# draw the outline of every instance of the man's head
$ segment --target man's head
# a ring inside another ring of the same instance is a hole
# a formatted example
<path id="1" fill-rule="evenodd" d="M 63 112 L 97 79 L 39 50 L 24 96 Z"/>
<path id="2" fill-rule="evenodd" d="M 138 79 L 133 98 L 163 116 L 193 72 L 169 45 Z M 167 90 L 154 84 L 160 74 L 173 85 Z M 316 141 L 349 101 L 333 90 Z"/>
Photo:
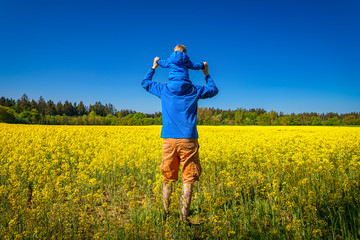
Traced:
<path id="1" fill-rule="evenodd" d="M 180 51 L 186 53 L 187 53 L 186 49 L 184 45 L 177 45 L 176 47 L 175 45 L 174 51 Z"/>

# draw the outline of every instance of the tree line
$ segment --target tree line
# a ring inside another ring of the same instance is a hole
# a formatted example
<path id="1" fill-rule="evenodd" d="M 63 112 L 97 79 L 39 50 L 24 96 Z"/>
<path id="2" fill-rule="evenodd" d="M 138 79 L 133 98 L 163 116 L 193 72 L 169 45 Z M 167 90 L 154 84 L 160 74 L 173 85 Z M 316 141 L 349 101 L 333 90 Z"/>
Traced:
<path id="1" fill-rule="evenodd" d="M 93 105 L 85 106 L 81 100 L 79 104 L 66 101 L 63 103 L 60 101 L 55 104 L 52 100 L 45 101 L 44 97 L 40 97 L 38 101 L 30 100 L 25 93 L 21 98 L 16 100 L 3 97 L 0 98 L 0 122 L 11 123 L 36 124 L 71 125 L 162 125 L 162 115 L 160 111 L 153 114 L 146 114 L 126 109 L 118 111 L 112 104 L 104 104 L 97 102 Z M 211 108 L 198 108 L 197 124 L 202 125 L 305 125 L 325 125 L 329 126 L 352 125 L 360 125 L 360 112 L 354 112 L 342 114 L 334 113 L 318 113 L 312 112 L 285 114 L 281 112 L 271 111 L 268 112 L 260 108 L 247 109 L 243 108 L 239 108 L 235 110 L 226 110 Z"/>

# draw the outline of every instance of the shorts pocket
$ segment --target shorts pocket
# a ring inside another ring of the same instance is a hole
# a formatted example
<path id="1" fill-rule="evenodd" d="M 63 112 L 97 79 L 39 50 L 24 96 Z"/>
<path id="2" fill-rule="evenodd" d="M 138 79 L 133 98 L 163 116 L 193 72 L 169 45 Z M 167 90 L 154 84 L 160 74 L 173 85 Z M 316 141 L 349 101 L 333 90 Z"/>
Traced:
<path id="1" fill-rule="evenodd" d="M 178 179 L 178 175 L 179 163 L 172 159 L 163 159 L 161 165 L 161 172 L 163 176 L 165 182 L 173 181 L 177 181 Z"/>
<path id="2" fill-rule="evenodd" d="M 193 162 L 191 163 L 192 167 L 192 175 L 197 181 L 199 177 L 200 177 L 201 173 L 201 167 L 200 162 Z"/>

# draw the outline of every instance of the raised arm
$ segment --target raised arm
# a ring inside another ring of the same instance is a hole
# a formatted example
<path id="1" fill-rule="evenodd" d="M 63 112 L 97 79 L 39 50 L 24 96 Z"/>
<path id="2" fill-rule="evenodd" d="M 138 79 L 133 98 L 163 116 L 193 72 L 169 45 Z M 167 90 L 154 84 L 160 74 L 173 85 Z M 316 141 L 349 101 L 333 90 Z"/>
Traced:
<path id="1" fill-rule="evenodd" d="M 195 70 L 199 70 L 204 68 L 204 63 L 193 63 L 191 60 L 187 62 L 187 67 L 190 69 Z"/>
<path id="2" fill-rule="evenodd" d="M 153 67 L 149 70 L 144 79 L 141 83 L 142 87 L 147 91 L 161 98 L 161 91 L 163 87 L 163 85 L 162 83 L 154 82 L 153 83 L 152 78 L 155 72 L 155 69 L 159 66 L 158 61 L 159 58 L 155 58 L 154 61 Z"/>
<path id="3" fill-rule="evenodd" d="M 164 68 L 168 68 L 169 66 L 169 59 L 164 60 L 160 60 L 160 58 L 157 62 L 160 67 Z"/>
<path id="4" fill-rule="evenodd" d="M 215 83 L 209 74 L 208 69 L 208 65 L 205 61 L 204 64 L 203 72 L 205 76 L 206 86 L 198 86 L 198 95 L 200 99 L 204 99 L 213 97 L 218 94 L 218 88 L 217 88 Z"/>

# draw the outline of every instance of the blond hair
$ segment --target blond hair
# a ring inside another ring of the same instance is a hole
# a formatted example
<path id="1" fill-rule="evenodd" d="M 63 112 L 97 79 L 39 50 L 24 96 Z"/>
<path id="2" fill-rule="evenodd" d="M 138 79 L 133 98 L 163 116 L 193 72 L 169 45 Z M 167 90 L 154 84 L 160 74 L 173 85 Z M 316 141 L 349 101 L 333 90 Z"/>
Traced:
<path id="1" fill-rule="evenodd" d="M 177 45 L 176 47 L 175 45 L 174 51 L 180 51 L 186 53 L 187 53 L 186 49 L 184 45 Z"/>

